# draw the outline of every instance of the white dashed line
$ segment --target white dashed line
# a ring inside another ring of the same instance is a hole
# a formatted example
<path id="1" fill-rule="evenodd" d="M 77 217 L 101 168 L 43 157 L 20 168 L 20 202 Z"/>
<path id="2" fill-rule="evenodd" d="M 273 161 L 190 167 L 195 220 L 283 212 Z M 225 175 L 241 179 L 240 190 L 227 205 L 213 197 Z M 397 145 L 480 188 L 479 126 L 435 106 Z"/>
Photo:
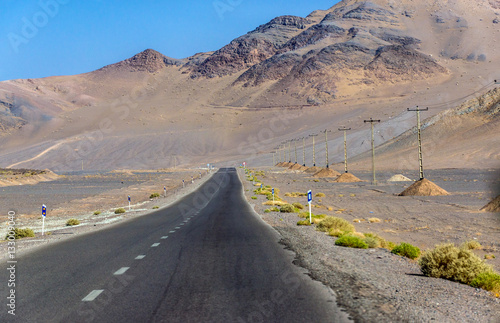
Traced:
<path id="1" fill-rule="evenodd" d="M 93 291 L 89 293 L 86 297 L 82 299 L 82 301 L 87 302 L 89 302 L 94 300 L 105 290 L 93 290 Z"/>
<path id="2" fill-rule="evenodd" d="M 168 237 L 169 236 L 164 236 L 160 238 L 164 240 L 167 239 Z"/>
<path id="3" fill-rule="evenodd" d="M 112 275 L 121 275 L 125 273 L 129 268 L 130 270 L 130 267 L 123 267 L 121 268 Z"/>
<path id="4" fill-rule="evenodd" d="M 150 246 L 152 247 L 156 247 L 160 245 L 160 243 L 155 243 Z"/>
<path id="5" fill-rule="evenodd" d="M 137 260 L 141 260 L 145 258 L 145 255 L 140 255 L 135 258 Z"/>
<path id="6" fill-rule="evenodd" d="M 177 230 L 181 228 L 179 227 L 174 228 Z"/>
<path id="7" fill-rule="evenodd" d="M 175 231 L 171 231 L 168 233 L 175 233 Z"/>

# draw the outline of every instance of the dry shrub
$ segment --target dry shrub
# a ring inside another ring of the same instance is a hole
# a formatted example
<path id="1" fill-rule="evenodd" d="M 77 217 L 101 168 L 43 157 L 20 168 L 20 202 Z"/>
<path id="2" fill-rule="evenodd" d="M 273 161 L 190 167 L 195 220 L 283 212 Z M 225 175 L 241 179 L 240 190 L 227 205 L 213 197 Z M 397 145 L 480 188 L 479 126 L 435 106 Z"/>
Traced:
<path id="1" fill-rule="evenodd" d="M 351 223 L 344 219 L 336 217 L 332 217 L 328 216 L 318 224 L 317 229 L 319 231 L 325 232 L 330 231 L 330 230 L 335 228 L 343 231 L 344 232 L 353 232 L 355 231 L 355 227 Z"/>
<path id="2" fill-rule="evenodd" d="M 278 206 L 282 206 L 288 203 L 284 201 L 266 201 L 268 202 L 264 202 L 263 205 Z"/>
<path id="3" fill-rule="evenodd" d="M 297 209 L 301 210 L 305 208 L 304 207 L 301 203 L 293 203 L 292 205 Z"/>
<path id="4" fill-rule="evenodd" d="M 364 239 L 365 242 L 368 246 L 368 248 L 380 248 L 381 246 L 380 240 L 377 239 L 373 237 L 366 236 Z"/>
<path id="5" fill-rule="evenodd" d="M 78 219 L 69 219 L 68 221 L 67 219 L 66 226 L 70 226 L 79 225 L 80 223 Z"/>
<path id="6" fill-rule="evenodd" d="M 310 220 L 301 220 L 297 222 L 298 227 L 299 226 L 303 225 L 305 226 L 309 226 L 312 224 L 308 221 Z"/>
<path id="7" fill-rule="evenodd" d="M 492 267 L 488 265 L 471 251 L 467 249 L 455 247 L 452 243 L 437 245 L 433 250 L 427 252 L 420 258 L 419 263 L 423 274 L 431 277 L 442 278 L 467 284 L 470 284 L 479 274 L 492 271 Z"/>
<path id="8" fill-rule="evenodd" d="M 315 197 L 325 197 L 325 194 L 320 192 L 320 193 L 315 194 Z"/>
<path id="9" fill-rule="evenodd" d="M 378 218 L 372 217 L 374 218 L 370 218 L 367 220 L 371 223 L 379 223 L 382 221 Z"/>
<path id="10" fill-rule="evenodd" d="M 294 209 L 293 205 L 289 204 L 285 204 L 281 206 L 280 211 L 282 213 L 293 213 L 295 211 L 295 207 Z"/>
<path id="11" fill-rule="evenodd" d="M 342 236 L 345 233 L 341 230 L 336 228 L 331 228 L 333 229 L 329 230 L 328 234 L 329 236 L 338 237 Z"/>
<path id="12" fill-rule="evenodd" d="M 485 272 L 476 276 L 476 277 L 470 284 L 472 287 L 481 288 L 485 290 L 490 291 L 497 297 L 500 297 L 500 274 L 493 272 Z"/>
<path id="13" fill-rule="evenodd" d="M 421 252 L 419 248 L 408 243 L 403 242 L 393 248 L 391 252 L 398 255 L 412 259 L 416 259 L 420 256 Z"/>
<path id="14" fill-rule="evenodd" d="M 340 237 L 335 241 L 335 245 L 347 247 L 354 248 L 368 249 L 368 246 L 364 240 L 357 236 L 354 236 L 350 234 L 345 234 L 347 235 L 343 235 Z"/>
<path id="15" fill-rule="evenodd" d="M 370 248 L 382 248 L 386 249 L 391 250 L 395 247 L 395 244 L 391 242 L 386 240 L 378 235 L 374 233 L 365 233 L 365 243 L 366 241 Z M 370 247 L 370 245 L 372 245 L 375 247 Z M 376 241 L 371 241 L 372 239 Z M 368 241 L 370 240 L 371 242 Z"/>
<path id="16" fill-rule="evenodd" d="M 463 248 L 470 250 L 478 250 L 482 249 L 482 246 L 478 241 L 472 240 L 468 241 L 467 241 L 462 245 L 462 249 Z"/>

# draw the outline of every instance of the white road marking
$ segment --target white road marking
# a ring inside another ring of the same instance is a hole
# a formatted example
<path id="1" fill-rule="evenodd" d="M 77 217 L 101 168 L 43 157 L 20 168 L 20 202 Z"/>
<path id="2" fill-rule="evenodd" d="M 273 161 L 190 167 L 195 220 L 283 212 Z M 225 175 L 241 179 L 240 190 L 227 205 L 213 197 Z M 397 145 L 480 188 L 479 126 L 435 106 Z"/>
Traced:
<path id="1" fill-rule="evenodd" d="M 105 290 L 93 290 L 93 291 L 89 293 L 86 297 L 82 299 L 82 301 L 87 302 L 89 302 L 94 300 Z"/>
<path id="2" fill-rule="evenodd" d="M 137 260 L 141 260 L 145 258 L 145 255 L 140 255 L 135 258 Z"/>
<path id="3" fill-rule="evenodd" d="M 175 233 L 175 229 L 174 231 L 170 231 L 169 233 Z"/>
<path id="4" fill-rule="evenodd" d="M 112 275 L 121 275 L 125 273 L 129 268 L 130 270 L 130 267 L 123 267 L 121 268 Z"/>
<path id="5" fill-rule="evenodd" d="M 181 228 L 179 227 L 174 228 L 177 230 Z"/>
<path id="6" fill-rule="evenodd" d="M 161 237 L 161 239 L 167 239 L 168 237 L 169 236 L 165 236 Z"/>
<path id="7" fill-rule="evenodd" d="M 160 245 L 160 243 L 155 243 L 150 246 L 152 247 L 156 247 Z"/>

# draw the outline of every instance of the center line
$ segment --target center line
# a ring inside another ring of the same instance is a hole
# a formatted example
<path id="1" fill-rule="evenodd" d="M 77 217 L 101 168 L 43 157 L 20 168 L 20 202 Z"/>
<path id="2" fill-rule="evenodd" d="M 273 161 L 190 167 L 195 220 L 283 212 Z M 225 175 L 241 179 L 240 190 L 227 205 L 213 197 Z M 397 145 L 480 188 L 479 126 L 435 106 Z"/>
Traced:
<path id="1" fill-rule="evenodd" d="M 134 259 L 138 260 L 142 260 L 141 259 L 145 258 L 145 255 L 139 255 Z"/>
<path id="2" fill-rule="evenodd" d="M 93 290 L 93 291 L 89 293 L 86 297 L 82 299 L 82 301 L 87 302 L 93 301 L 96 298 L 105 290 Z"/>
<path id="3" fill-rule="evenodd" d="M 171 231 L 168 233 L 175 233 L 175 231 Z"/>
<path id="4" fill-rule="evenodd" d="M 161 237 L 161 239 L 167 239 L 168 237 L 169 236 L 165 236 Z"/>
<path id="5" fill-rule="evenodd" d="M 179 227 L 174 228 L 177 230 L 181 228 Z"/>
<path id="6" fill-rule="evenodd" d="M 121 268 L 112 275 L 121 275 L 125 273 L 129 268 L 130 270 L 130 267 L 123 267 Z"/>
<path id="7" fill-rule="evenodd" d="M 150 246 L 152 247 L 156 247 L 160 245 L 160 243 L 155 243 Z"/>

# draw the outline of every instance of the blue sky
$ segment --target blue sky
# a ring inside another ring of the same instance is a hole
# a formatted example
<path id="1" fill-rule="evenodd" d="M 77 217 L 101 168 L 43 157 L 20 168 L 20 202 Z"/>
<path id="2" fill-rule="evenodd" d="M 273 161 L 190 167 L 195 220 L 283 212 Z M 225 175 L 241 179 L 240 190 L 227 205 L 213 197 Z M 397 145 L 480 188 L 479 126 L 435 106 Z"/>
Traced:
<path id="1" fill-rule="evenodd" d="M 176 58 L 188 57 L 196 53 L 219 49 L 233 39 L 280 15 L 295 15 L 304 17 L 314 10 L 327 9 L 340 1 L 334 0 L 318 0 L 314 1 L 294 0 L 277 0 L 273 1 L 255 0 L 207 0 L 173 1 L 146 0 L 140 1 L 114 0 L 2 0 L 0 7 L 0 81 L 21 78 L 37 78 L 58 75 L 70 75 L 88 72 L 130 57 L 148 48 L 157 50 L 165 55 Z"/>

